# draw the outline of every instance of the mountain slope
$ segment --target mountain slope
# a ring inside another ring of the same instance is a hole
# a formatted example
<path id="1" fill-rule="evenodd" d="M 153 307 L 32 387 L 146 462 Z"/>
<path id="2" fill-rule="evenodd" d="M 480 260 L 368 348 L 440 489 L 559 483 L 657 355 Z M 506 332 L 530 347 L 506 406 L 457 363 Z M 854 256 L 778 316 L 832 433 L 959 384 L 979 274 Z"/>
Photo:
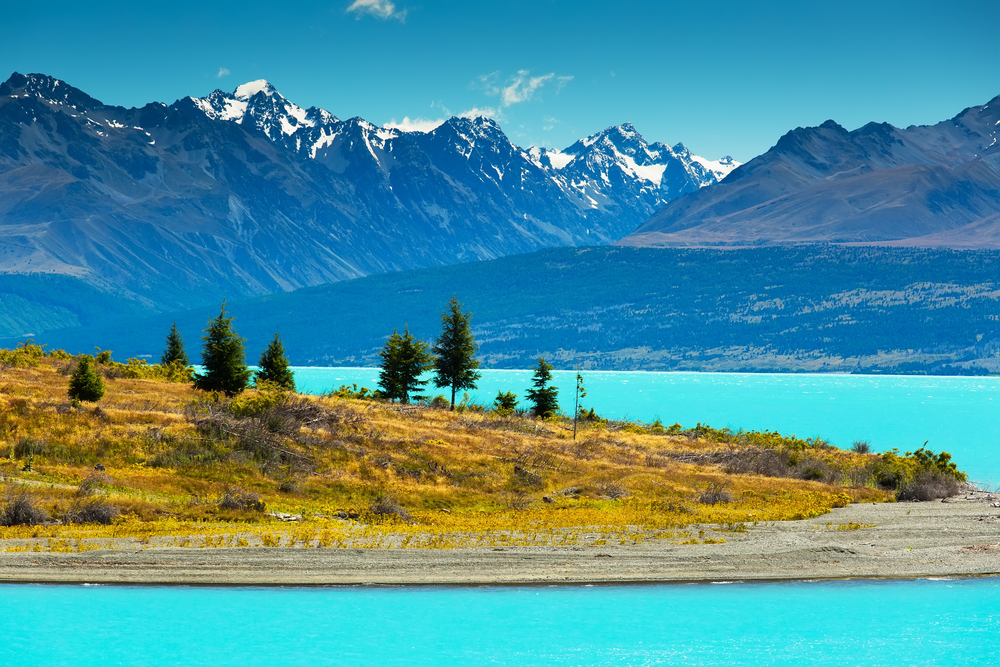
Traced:
<path id="1" fill-rule="evenodd" d="M 228 304 L 238 332 L 248 340 L 248 359 L 255 360 L 277 330 L 291 362 L 298 365 L 375 365 L 387 335 L 407 324 L 414 335 L 428 340 L 440 331 L 439 315 L 455 292 L 473 314 L 472 326 L 486 368 L 529 368 L 542 355 L 559 367 L 622 370 L 789 371 L 979 373 L 1000 371 L 1000 327 L 996 319 L 1000 290 L 1000 252 L 815 246 L 724 250 L 690 250 L 605 247 L 551 249 L 495 260 L 366 277 Z M 199 336 L 218 305 L 200 309 L 45 333 L 38 340 L 73 351 L 90 350 L 95 344 L 115 351 L 116 358 L 160 354 L 167 331 L 175 319 L 188 344 L 188 352 L 197 358 Z"/>
<path id="2" fill-rule="evenodd" d="M 429 133 L 408 133 L 375 126 L 359 118 L 341 120 L 323 109 L 304 109 L 287 100 L 265 81 L 246 83 L 232 92 L 131 109 L 109 106 L 51 76 L 14 74 L 0 86 L 0 274 L 51 274 L 71 277 L 149 309 L 162 310 L 283 291 L 376 273 L 492 258 L 550 247 L 613 242 L 630 231 L 668 197 L 632 169 L 622 152 L 609 143 L 602 163 L 596 146 L 578 159 L 590 171 L 541 165 L 531 152 L 513 145 L 493 120 L 453 118 Z M 670 193 L 711 183 L 718 177 L 693 159 L 658 148 L 641 159 L 646 168 L 661 154 L 676 163 L 661 170 L 672 174 Z M 584 199 L 579 182 L 602 183 L 590 188 L 600 204 Z M 52 328 L 43 318 L 20 328 Z M 636 150 L 645 150 L 642 138 L 629 129 Z"/>
<path id="3" fill-rule="evenodd" d="M 240 85 L 232 94 L 217 90 L 205 97 L 182 100 L 210 118 L 232 122 L 261 131 L 274 142 L 347 176 L 353 182 L 363 182 L 374 198 L 391 201 L 397 213 L 451 230 L 455 221 L 468 220 L 480 225 L 484 219 L 507 219 L 516 225 L 516 233 L 537 239 L 539 245 L 575 245 L 582 241 L 611 243 L 632 231 L 660 206 L 684 193 L 715 183 L 738 165 L 727 157 L 715 164 L 692 154 L 683 146 L 648 145 L 631 124 L 611 127 L 574 144 L 564 151 L 519 148 L 510 142 L 495 121 L 484 117 L 451 119 L 428 133 L 376 127 L 357 117 L 343 121 L 327 111 L 313 107 L 305 110 L 285 99 L 267 80 Z"/>
<path id="4" fill-rule="evenodd" d="M 799 128 L 784 135 L 770 151 L 736 169 L 718 186 L 689 194 L 666 205 L 620 244 L 640 246 L 736 246 L 818 242 L 994 248 L 1000 247 L 1000 232 L 994 218 L 1000 211 L 1000 96 L 983 106 L 968 108 L 952 119 L 933 125 L 899 129 L 885 123 L 871 123 L 850 133 L 832 120 L 813 128 Z"/>

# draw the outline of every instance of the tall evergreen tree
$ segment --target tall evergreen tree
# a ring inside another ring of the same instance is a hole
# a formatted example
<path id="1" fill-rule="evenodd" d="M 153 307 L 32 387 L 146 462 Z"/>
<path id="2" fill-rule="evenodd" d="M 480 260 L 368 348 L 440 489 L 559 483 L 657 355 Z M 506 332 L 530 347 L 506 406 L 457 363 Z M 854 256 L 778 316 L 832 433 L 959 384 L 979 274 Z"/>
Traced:
<path id="1" fill-rule="evenodd" d="M 259 362 L 259 369 L 255 375 L 255 381 L 259 383 L 264 381 L 295 392 L 295 384 L 293 374 L 289 366 L 279 334 L 275 333 L 273 338 L 268 346 L 261 356 Z"/>
<path id="2" fill-rule="evenodd" d="M 536 417 L 544 417 L 556 413 L 559 408 L 557 400 L 558 388 L 549 384 L 552 378 L 551 372 L 554 368 L 546 362 L 541 356 L 534 370 L 532 381 L 533 389 L 529 389 L 526 393 L 527 400 L 533 405 L 533 411 Z"/>
<path id="3" fill-rule="evenodd" d="M 232 325 L 233 317 L 226 317 L 225 301 L 223 301 L 220 314 L 216 319 L 210 320 L 203 336 L 202 364 L 205 372 L 194 375 L 194 386 L 199 389 L 210 391 L 220 391 L 231 397 L 241 393 L 247 386 L 252 374 L 245 364 L 244 339 L 238 336 Z"/>
<path id="4" fill-rule="evenodd" d="M 174 322 L 166 339 L 166 347 L 161 356 L 161 364 L 166 365 L 177 364 L 186 367 L 190 364 L 184 348 L 183 340 L 176 327 L 176 322 Z"/>
<path id="5" fill-rule="evenodd" d="M 420 376 L 431 366 L 431 357 L 428 351 L 428 344 L 410 335 L 407 327 L 402 337 L 395 329 L 379 354 L 382 360 L 380 364 L 379 386 L 383 395 L 393 400 L 399 400 L 403 403 L 408 403 L 410 394 L 427 384 L 427 380 L 421 380 Z"/>
<path id="6" fill-rule="evenodd" d="M 105 393 L 105 387 L 101 378 L 94 366 L 94 358 L 89 355 L 81 355 L 76 367 L 70 379 L 68 393 L 71 399 L 78 401 L 95 402 L 101 399 Z"/>
<path id="7" fill-rule="evenodd" d="M 471 312 L 461 312 L 462 304 L 457 300 L 457 295 L 453 295 L 446 310 L 441 316 L 442 332 L 436 339 L 432 349 L 435 356 L 433 362 L 435 372 L 434 381 L 436 388 L 451 387 L 451 409 L 454 410 L 456 391 L 475 388 L 482 374 L 477 371 L 480 362 L 475 358 L 477 347 L 471 329 Z"/>

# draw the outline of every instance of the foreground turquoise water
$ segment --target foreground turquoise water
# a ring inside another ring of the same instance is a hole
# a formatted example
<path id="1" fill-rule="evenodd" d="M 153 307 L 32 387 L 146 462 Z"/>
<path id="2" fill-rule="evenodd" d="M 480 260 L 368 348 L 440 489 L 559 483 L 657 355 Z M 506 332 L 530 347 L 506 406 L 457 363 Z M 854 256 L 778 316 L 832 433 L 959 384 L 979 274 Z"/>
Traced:
<path id="1" fill-rule="evenodd" d="M 362 588 L 267 589 L 255 588 L 145 588 L 0 585 L 3 632 L 0 659 L 2 665 L 149 665 L 799 665 L 996 665 L 1000 633 L 1000 579 L 958 581 L 848 582 L 627 587 L 366 589 Z"/>
<path id="2" fill-rule="evenodd" d="M 880 452 L 894 447 L 911 452 L 928 441 L 929 449 L 950 451 L 958 463 L 975 481 L 1000 485 L 1000 377 L 946 377 L 792 374 L 583 372 L 589 395 L 582 402 L 604 417 L 651 421 L 659 417 L 667 425 L 677 422 L 689 427 L 701 422 L 717 427 L 775 430 L 804 437 L 823 437 L 839 447 L 849 447 L 854 440 L 867 440 Z M 371 388 L 377 387 L 378 368 L 304 368 L 295 368 L 296 381 L 302 391 L 319 394 L 352 382 Z M 513 391 L 522 397 L 530 384 L 531 371 L 484 371 L 479 389 L 470 393 L 473 400 L 490 405 L 498 390 Z M 562 407 L 572 413 L 574 372 L 555 372 Z M 429 387 L 428 394 L 442 393 Z"/>

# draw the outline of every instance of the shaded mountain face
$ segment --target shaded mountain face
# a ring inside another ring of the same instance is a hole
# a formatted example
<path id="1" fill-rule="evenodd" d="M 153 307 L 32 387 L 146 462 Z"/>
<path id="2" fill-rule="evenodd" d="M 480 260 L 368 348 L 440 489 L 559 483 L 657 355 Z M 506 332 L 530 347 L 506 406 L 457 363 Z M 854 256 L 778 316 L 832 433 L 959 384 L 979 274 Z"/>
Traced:
<path id="1" fill-rule="evenodd" d="M 771 150 L 734 170 L 720 185 L 690 194 L 665 206 L 620 244 L 640 246 L 739 246 L 818 242 L 966 248 L 1000 248 L 1000 96 L 983 106 L 968 108 L 952 119 L 930 126 L 913 126 L 903 129 L 884 123 L 871 123 L 851 132 L 832 121 L 810 128 L 799 128 L 784 135 Z"/>
<path id="2" fill-rule="evenodd" d="M 717 182 L 738 165 L 727 157 L 715 163 L 693 155 L 682 145 L 647 144 L 630 123 L 612 127 L 579 142 L 564 151 L 517 147 L 510 142 L 495 121 L 487 118 L 452 118 L 431 132 L 405 132 L 375 126 L 357 117 L 344 121 L 319 108 L 303 109 L 286 100 L 265 80 L 242 85 L 230 94 L 217 90 L 205 98 L 187 98 L 187 102 L 209 117 L 256 128 L 281 145 L 361 183 L 379 199 L 391 198 L 398 212 L 441 226 L 445 233 L 462 232 L 463 220 L 477 227 L 490 219 L 507 220 L 515 233 L 535 240 L 541 246 L 613 242 L 630 232 L 660 206 L 686 192 Z M 460 260 L 486 257 L 465 253 Z"/>
<path id="3" fill-rule="evenodd" d="M 0 273 L 43 273 L 70 276 L 156 309 L 217 302 L 224 295 L 237 297 L 285 291 L 369 274 L 497 257 L 552 246 L 610 243 L 627 234 L 667 199 L 716 181 L 721 174 L 680 147 L 650 146 L 628 125 L 606 130 L 563 153 L 518 148 L 490 118 L 453 118 L 429 133 L 409 133 L 375 126 L 359 118 L 341 120 L 323 109 L 297 107 L 264 81 L 246 83 L 232 92 L 131 109 L 109 106 L 50 76 L 14 74 L 0 86 Z"/>

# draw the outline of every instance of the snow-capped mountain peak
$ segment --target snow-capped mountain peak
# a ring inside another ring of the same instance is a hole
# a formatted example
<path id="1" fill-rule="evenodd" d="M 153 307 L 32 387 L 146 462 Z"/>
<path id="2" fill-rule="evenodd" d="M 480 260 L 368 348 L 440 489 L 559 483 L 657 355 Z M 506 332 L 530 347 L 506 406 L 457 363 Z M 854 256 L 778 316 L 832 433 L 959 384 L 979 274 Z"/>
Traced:
<path id="1" fill-rule="evenodd" d="M 245 83 L 237 87 L 233 94 L 234 97 L 240 100 L 248 100 L 255 95 L 261 92 L 268 96 L 278 94 L 276 89 L 266 80 L 262 79 Z"/>
<path id="2" fill-rule="evenodd" d="M 333 114 L 319 108 L 304 109 L 287 100 L 265 79 L 242 84 L 232 94 L 217 90 L 204 98 L 192 98 L 192 103 L 210 118 L 235 122 L 256 129 L 304 157 L 317 160 L 338 173 L 357 168 L 366 173 L 380 172 L 387 178 L 397 164 L 406 164 L 417 151 L 425 156 L 423 164 L 449 170 L 463 164 L 475 182 L 501 188 L 516 188 L 503 196 L 516 197 L 535 188 L 557 188 L 565 205 L 585 216 L 602 215 L 647 218 L 658 207 L 679 196 L 721 180 L 738 165 L 728 158 L 713 161 L 693 155 L 681 144 L 648 143 L 630 122 L 609 127 L 578 141 L 564 150 L 535 147 L 523 149 L 513 145 L 495 120 L 486 116 L 450 118 L 428 132 L 409 132 L 389 127 L 378 127 L 358 117 L 340 122 Z M 386 181 L 386 191 L 395 191 Z"/>
<path id="3" fill-rule="evenodd" d="M 241 84 L 231 94 L 217 89 L 204 98 L 188 98 L 190 102 L 208 117 L 217 120 L 229 121 L 254 128 L 264 133 L 267 137 L 309 157 L 314 157 L 324 145 L 328 145 L 340 122 L 331 112 L 315 107 L 305 109 L 291 102 L 279 93 L 268 81 L 262 79 Z"/>

